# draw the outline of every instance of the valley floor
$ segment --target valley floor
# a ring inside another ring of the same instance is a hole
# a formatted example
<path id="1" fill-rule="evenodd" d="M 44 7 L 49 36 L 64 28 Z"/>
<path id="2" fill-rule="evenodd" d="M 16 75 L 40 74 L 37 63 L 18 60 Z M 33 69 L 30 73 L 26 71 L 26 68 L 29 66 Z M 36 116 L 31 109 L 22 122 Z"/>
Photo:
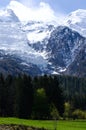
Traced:
<path id="1" fill-rule="evenodd" d="M 20 125 L 31 126 L 39 128 L 45 128 L 49 130 L 86 130 L 86 120 L 76 120 L 72 121 L 72 120 L 67 121 L 63 121 L 63 120 L 55 122 L 56 121 L 52 121 L 46 120 L 48 121 L 44 120 L 46 121 L 36 120 L 27 120 L 15 118 L 0 118 L 0 125 L 5 124 L 3 125 L 8 124 L 13 124 Z"/>

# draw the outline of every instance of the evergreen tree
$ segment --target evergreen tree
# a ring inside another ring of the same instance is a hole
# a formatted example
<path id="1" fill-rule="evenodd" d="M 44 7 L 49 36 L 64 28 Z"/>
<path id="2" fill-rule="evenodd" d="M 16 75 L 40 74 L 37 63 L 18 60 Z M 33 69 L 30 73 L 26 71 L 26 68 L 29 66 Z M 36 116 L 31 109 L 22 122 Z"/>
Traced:
<path id="1" fill-rule="evenodd" d="M 25 75 L 23 77 L 19 76 L 17 79 L 16 84 L 16 89 L 15 102 L 15 106 L 16 116 L 18 116 L 20 118 L 30 118 L 32 110 L 33 96 L 33 90 L 31 80 L 31 78 Z"/>
<path id="2" fill-rule="evenodd" d="M 0 116 L 5 116 L 5 105 L 6 101 L 5 90 L 5 84 L 4 86 L 5 82 L 4 78 L 2 74 L 0 74 Z"/>
<path id="3" fill-rule="evenodd" d="M 13 112 L 14 102 L 14 90 L 13 81 L 13 77 L 10 75 L 9 74 L 5 80 L 5 85 L 4 86 L 5 88 L 4 95 L 6 99 L 5 100 L 5 110 L 6 114 L 4 115 L 9 116 L 13 116 Z"/>
<path id="4" fill-rule="evenodd" d="M 44 89 L 42 88 L 40 88 L 36 90 L 34 94 L 34 99 L 33 110 L 32 117 L 35 119 L 46 119 L 48 117 L 49 113 L 49 106 L 47 101 L 47 97 Z"/>

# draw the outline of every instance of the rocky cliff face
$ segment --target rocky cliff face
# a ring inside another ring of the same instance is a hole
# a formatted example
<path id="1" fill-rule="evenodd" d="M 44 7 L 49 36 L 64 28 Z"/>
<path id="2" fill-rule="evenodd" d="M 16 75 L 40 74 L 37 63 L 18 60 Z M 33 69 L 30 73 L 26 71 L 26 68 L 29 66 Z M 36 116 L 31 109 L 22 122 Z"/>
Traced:
<path id="1" fill-rule="evenodd" d="M 82 49 L 81 49 L 79 53 L 78 51 L 78 54 L 74 61 L 73 62 L 68 68 L 66 72 L 66 74 L 75 76 L 86 77 L 86 45 L 84 45 Z"/>
<path id="2" fill-rule="evenodd" d="M 79 63 L 81 67 L 81 58 L 79 57 L 82 57 L 83 54 L 84 59 L 83 57 L 83 62 L 86 62 L 86 39 L 83 37 L 78 33 L 72 30 L 67 27 L 63 26 L 60 26 L 58 27 L 52 32 L 49 40 L 48 41 L 47 47 L 48 57 L 48 61 L 53 65 L 55 69 L 58 68 L 56 69 L 60 68 L 59 70 L 61 73 L 61 68 L 71 70 L 69 69 L 71 65 L 72 66 L 76 65 L 75 61 L 79 62 Z M 73 68 L 71 68 L 72 72 L 74 71 Z M 82 71 L 83 71 L 83 69 L 79 70 Z M 81 56 L 81 51 L 82 53 L 82 54 Z M 70 73 L 70 72 L 69 70 L 69 75 Z M 76 71 L 78 71 L 77 69 Z"/>

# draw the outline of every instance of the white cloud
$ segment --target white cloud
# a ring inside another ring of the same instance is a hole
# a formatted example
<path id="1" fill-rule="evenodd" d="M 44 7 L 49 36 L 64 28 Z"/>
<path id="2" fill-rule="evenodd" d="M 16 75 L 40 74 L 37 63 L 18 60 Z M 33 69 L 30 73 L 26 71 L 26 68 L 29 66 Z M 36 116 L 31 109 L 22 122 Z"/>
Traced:
<path id="1" fill-rule="evenodd" d="M 35 8 L 37 9 L 33 11 L 35 11 L 34 15 L 36 19 L 37 18 L 44 21 L 49 21 L 56 20 L 57 19 L 55 15 L 54 16 L 54 12 L 49 5 L 49 4 L 42 2 L 41 1 L 38 8 Z"/>
<path id="2" fill-rule="evenodd" d="M 42 2 L 40 2 L 37 6 L 37 2 L 36 4 L 33 0 L 18 0 L 23 4 L 17 3 L 16 4 L 14 7 L 14 3 L 13 1 L 15 0 L 11 1 L 11 5 L 10 3 L 12 9 L 14 9 L 15 14 L 18 16 L 21 21 L 27 21 L 31 20 L 42 21 L 46 22 L 59 21 L 61 22 L 63 16 L 59 13 L 58 12 L 57 18 L 54 11 L 50 6 L 48 3 Z M 27 7 L 26 7 L 21 4 L 27 5 Z M 61 20 L 60 18 L 61 16 Z"/>

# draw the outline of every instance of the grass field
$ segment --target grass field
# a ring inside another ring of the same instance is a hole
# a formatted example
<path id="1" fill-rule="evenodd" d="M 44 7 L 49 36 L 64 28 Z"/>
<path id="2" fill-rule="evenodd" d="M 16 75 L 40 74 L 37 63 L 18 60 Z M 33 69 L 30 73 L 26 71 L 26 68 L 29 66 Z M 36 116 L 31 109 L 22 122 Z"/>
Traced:
<path id="1" fill-rule="evenodd" d="M 55 130 L 55 127 L 56 123 L 53 121 L 46 121 L 32 120 L 26 120 L 14 118 L 0 118 L 0 124 L 21 124 L 29 126 L 39 127 L 43 127 L 48 129 L 51 130 Z M 77 120 L 79 121 L 57 121 L 57 126 L 57 130 L 86 130 L 86 121 L 81 121 Z"/>

